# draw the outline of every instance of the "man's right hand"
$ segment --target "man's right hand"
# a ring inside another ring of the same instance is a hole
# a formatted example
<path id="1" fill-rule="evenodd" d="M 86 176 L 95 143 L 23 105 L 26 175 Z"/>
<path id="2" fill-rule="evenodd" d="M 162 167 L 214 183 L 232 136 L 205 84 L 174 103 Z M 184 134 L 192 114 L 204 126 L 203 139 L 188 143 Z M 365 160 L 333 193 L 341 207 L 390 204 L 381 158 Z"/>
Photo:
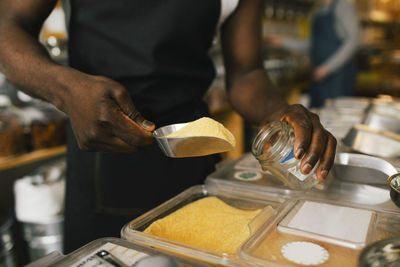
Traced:
<path id="1" fill-rule="evenodd" d="M 69 76 L 71 86 L 66 92 L 63 98 L 60 108 L 69 116 L 74 134 L 80 149 L 87 151 L 98 151 L 110 153 L 118 153 L 123 152 L 127 153 L 135 151 L 137 146 L 143 146 L 152 143 L 153 139 L 151 131 L 155 129 L 155 125 L 151 122 L 144 119 L 136 109 L 126 88 L 117 82 L 105 77 L 88 75 L 73 70 L 72 76 Z"/>
<path id="2" fill-rule="evenodd" d="M 114 81 L 104 77 L 88 75 L 73 69 L 55 64 L 44 48 L 38 41 L 38 36 L 43 23 L 56 4 L 57 0 L 24 0 L 24 2 L 11 0 L 0 0 L 0 69 L 14 85 L 30 95 L 43 99 L 53 104 L 69 115 L 74 133 L 80 148 L 84 150 L 111 152 L 133 152 L 137 146 L 146 145 L 154 141 L 150 132 L 155 129 L 154 124 L 145 120 L 136 110 L 128 93 L 122 85 Z"/>

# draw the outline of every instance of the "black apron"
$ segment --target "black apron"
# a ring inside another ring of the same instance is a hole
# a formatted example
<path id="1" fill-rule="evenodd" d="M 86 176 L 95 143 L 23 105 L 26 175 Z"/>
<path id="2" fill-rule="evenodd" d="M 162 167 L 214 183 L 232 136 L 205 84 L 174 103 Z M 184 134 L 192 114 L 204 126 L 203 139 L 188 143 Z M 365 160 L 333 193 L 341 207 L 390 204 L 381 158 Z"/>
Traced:
<path id="1" fill-rule="evenodd" d="M 323 63 L 339 49 L 343 42 L 336 32 L 335 27 L 335 16 L 334 11 L 339 0 L 333 0 L 330 4 L 326 13 L 321 13 L 316 15 L 313 20 L 312 25 L 311 52 L 311 59 L 313 67 L 318 67 Z M 311 107 L 320 107 L 324 105 L 326 99 L 332 99 L 341 96 L 349 96 L 353 95 L 356 78 L 356 68 L 353 60 L 349 60 L 344 66 L 332 73 L 325 79 L 314 83 L 311 89 Z"/>
<path id="2" fill-rule="evenodd" d="M 70 0 L 69 43 L 70 66 L 86 73 L 109 77 L 123 84 L 129 91 L 136 106 L 144 117 L 154 122 L 157 127 L 173 123 L 190 121 L 208 115 L 207 107 L 201 100 L 214 77 L 214 68 L 208 54 L 214 35 L 220 11 L 220 1 L 212 0 L 164 0 L 160 1 L 118 0 L 111 1 L 91 0 Z M 165 157 L 156 144 L 141 148 L 131 154 L 107 154 L 80 151 L 69 127 L 67 183 L 65 213 L 65 254 L 97 238 L 107 236 L 118 236 L 123 225 L 139 215 L 169 199 L 192 185 L 203 183 L 207 175 L 214 170 L 215 163 L 220 159 L 216 155 L 204 157 L 177 159 Z"/>

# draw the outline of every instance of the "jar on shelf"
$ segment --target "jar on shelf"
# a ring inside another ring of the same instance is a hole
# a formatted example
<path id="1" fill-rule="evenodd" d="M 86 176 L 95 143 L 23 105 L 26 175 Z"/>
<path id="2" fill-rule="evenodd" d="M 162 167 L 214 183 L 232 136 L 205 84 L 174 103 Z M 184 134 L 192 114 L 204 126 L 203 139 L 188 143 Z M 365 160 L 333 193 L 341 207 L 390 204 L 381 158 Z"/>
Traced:
<path id="1" fill-rule="evenodd" d="M 252 152 L 263 168 L 268 170 L 276 175 L 288 186 L 293 189 L 302 190 L 307 190 L 319 183 L 315 173 L 316 168 L 319 162 L 315 166 L 310 173 L 306 174 L 301 173 L 300 168 L 301 160 L 296 159 L 294 156 L 294 146 L 295 140 L 293 128 L 288 123 L 280 121 L 273 121 L 262 128 L 255 138 L 252 144 Z"/>

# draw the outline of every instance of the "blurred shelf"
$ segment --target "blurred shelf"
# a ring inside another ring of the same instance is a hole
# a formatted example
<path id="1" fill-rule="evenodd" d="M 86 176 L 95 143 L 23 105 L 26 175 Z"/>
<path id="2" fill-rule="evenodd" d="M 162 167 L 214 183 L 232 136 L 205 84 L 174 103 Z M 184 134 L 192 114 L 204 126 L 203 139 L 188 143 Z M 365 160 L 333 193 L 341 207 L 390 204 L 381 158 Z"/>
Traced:
<path id="1" fill-rule="evenodd" d="M 2 159 L 0 159 L 0 171 L 17 167 L 19 167 L 39 161 L 59 156 L 66 154 L 67 148 L 66 150 L 66 146 L 59 146 L 57 147 L 51 148 L 38 150 L 27 153 L 20 155 L 9 157 Z"/>

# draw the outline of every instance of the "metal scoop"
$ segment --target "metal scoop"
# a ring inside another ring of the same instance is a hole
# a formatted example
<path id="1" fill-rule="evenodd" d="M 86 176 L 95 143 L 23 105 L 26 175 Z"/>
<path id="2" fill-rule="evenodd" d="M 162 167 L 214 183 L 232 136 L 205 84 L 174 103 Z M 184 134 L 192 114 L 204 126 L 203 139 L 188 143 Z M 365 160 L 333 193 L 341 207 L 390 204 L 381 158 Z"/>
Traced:
<path id="1" fill-rule="evenodd" d="M 166 156 L 176 158 L 190 157 L 203 156 L 212 154 L 224 152 L 235 149 L 229 142 L 224 139 L 213 136 L 196 136 L 174 137 L 165 137 L 172 133 L 186 126 L 189 123 L 179 123 L 161 127 L 153 131 L 153 136 L 156 140 L 160 148 Z"/>

